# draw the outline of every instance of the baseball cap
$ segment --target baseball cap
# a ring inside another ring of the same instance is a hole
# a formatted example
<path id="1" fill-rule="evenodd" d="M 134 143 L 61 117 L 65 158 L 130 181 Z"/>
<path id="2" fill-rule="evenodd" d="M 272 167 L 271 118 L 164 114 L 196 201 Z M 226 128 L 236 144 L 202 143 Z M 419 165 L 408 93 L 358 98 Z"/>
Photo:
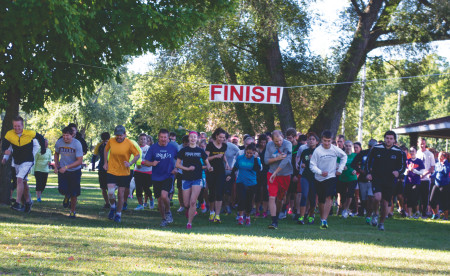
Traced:
<path id="1" fill-rule="evenodd" d="M 125 134 L 125 127 L 121 125 L 117 125 L 114 130 L 114 135 L 121 135 Z"/>
<path id="2" fill-rule="evenodd" d="M 376 145 L 377 144 L 378 144 L 377 140 L 373 139 L 371 139 L 368 144 L 369 147 L 372 147 Z"/>

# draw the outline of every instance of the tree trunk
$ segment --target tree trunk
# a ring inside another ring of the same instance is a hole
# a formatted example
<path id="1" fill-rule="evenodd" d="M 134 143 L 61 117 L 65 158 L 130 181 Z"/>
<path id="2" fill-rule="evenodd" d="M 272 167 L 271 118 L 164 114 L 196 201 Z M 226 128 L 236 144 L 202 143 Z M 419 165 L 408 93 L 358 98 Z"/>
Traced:
<path id="1" fill-rule="evenodd" d="M 343 60 L 340 64 L 340 70 L 336 82 L 351 82 L 355 81 L 358 73 L 365 61 L 368 52 L 373 48 L 373 44 L 378 37 L 371 36 L 371 29 L 379 18 L 379 14 L 383 4 L 383 0 L 374 0 L 366 9 L 360 16 L 358 26 L 349 48 L 347 51 Z M 333 89 L 331 95 L 328 99 L 310 128 L 310 131 L 320 133 L 326 129 L 330 130 L 335 135 L 337 134 L 341 119 L 343 109 L 345 105 L 352 83 L 344 83 L 346 84 L 336 85 Z"/>
<path id="2" fill-rule="evenodd" d="M 286 80 L 282 63 L 282 58 L 280 49 L 279 44 L 278 33 L 274 32 L 272 36 L 265 41 L 264 50 L 265 64 L 271 80 L 271 85 L 285 87 L 287 86 Z M 296 126 L 293 114 L 291 102 L 288 91 L 288 90 L 284 88 L 282 100 L 280 104 L 276 106 L 278 112 L 278 116 L 280 121 L 280 125 L 283 132 L 284 132 L 289 128 L 295 128 Z"/>
<path id="3" fill-rule="evenodd" d="M 6 133 L 6 132 L 12 129 L 12 119 L 17 116 L 18 116 L 19 112 L 20 98 L 20 94 L 19 89 L 15 87 L 8 90 L 7 95 L 8 106 L 7 106 L 4 119 L 2 123 L 1 136 L 3 139 Z M 0 203 L 5 204 L 10 204 L 10 194 L 12 186 L 11 183 L 11 157 L 5 165 L 0 164 Z M 3 158 L 3 151 L 2 156 Z"/>

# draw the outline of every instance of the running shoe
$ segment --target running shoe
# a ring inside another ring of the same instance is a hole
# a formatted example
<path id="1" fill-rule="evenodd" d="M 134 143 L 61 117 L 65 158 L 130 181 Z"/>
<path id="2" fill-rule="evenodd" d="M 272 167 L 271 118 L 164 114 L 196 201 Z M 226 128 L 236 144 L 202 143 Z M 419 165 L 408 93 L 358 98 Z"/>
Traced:
<path id="1" fill-rule="evenodd" d="M 116 209 L 117 208 L 111 208 L 109 213 L 108 215 L 108 219 L 113 220 L 115 215 Z"/>
<path id="2" fill-rule="evenodd" d="M 374 227 L 378 225 L 378 217 L 377 215 L 373 215 L 371 221 L 372 226 L 374 226 Z"/>
<path id="3" fill-rule="evenodd" d="M 209 209 L 206 205 L 205 208 L 201 210 L 202 214 L 204 214 L 208 212 L 209 210 Z"/>
<path id="4" fill-rule="evenodd" d="M 215 223 L 219 223 L 220 225 L 221 222 L 220 215 L 215 215 L 214 220 Z"/>
<path id="5" fill-rule="evenodd" d="M 314 218 L 315 217 L 310 217 L 312 216 L 308 217 L 308 223 L 309 225 L 313 225 L 315 221 Z"/>
<path id="6" fill-rule="evenodd" d="M 173 217 L 171 212 L 167 212 L 165 216 L 166 218 L 166 220 L 169 224 L 173 222 Z"/>
<path id="7" fill-rule="evenodd" d="M 387 217 L 388 218 L 394 217 L 393 216 L 394 214 L 393 213 L 389 213 Z"/>
<path id="8" fill-rule="evenodd" d="M 262 217 L 265 218 L 267 217 L 267 212 L 263 212 Z"/>
<path id="9" fill-rule="evenodd" d="M 248 217 L 246 217 L 245 221 L 245 225 L 248 226 L 252 225 L 251 224 L 251 220 L 249 215 Z"/>
<path id="10" fill-rule="evenodd" d="M 29 213 L 31 212 L 31 208 L 33 204 L 32 202 L 28 202 L 26 203 L 25 204 L 24 211 L 25 213 Z"/>
<path id="11" fill-rule="evenodd" d="M 68 208 L 69 206 L 69 198 L 67 197 L 65 197 L 63 201 L 63 206 L 64 208 Z"/>
<path id="12" fill-rule="evenodd" d="M 206 204 L 204 203 L 203 202 L 200 206 L 200 208 L 202 211 L 202 213 L 205 209 L 206 211 Z"/>
<path id="13" fill-rule="evenodd" d="M 140 210 L 144 210 L 144 206 L 139 204 L 138 204 L 136 208 L 133 209 L 137 211 Z"/>
<path id="14" fill-rule="evenodd" d="M 304 216 L 299 216 L 298 220 L 297 221 L 298 224 L 303 225 L 305 224 Z"/>
<path id="15" fill-rule="evenodd" d="M 150 200 L 149 209 L 154 209 L 155 207 L 155 205 L 154 200 Z"/>
<path id="16" fill-rule="evenodd" d="M 24 212 L 25 210 L 25 206 L 24 206 L 17 202 L 15 202 L 11 207 L 12 209 L 17 211 Z"/>
<path id="17" fill-rule="evenodd" d="M 149 204 L 147 203 L 143 203 L 143 207 L 145 208 L 149 207 Z"/>
<path id="18" fill-rule="evenodd" d="M 420 215 L 419 211 L 418 213 L 417 211 L 413 216 L 414 219 L 419 219 Z"/>
<path id="19" fill-rule="evenodd" d="M 252 208 L 251 213 L 250 211 L 250 215 L 255 215 L 256 213 L 256 208 Z"/>
<path id="20" fill-rule="evenodd" d="M 117 215 L 115 215 L 114 220 L 114 222 L 119 223 L 121 222 L 121 216 Z"/>
<path id="21" fill-rule="evenodd" d="M 256 212 L 255 215 L 256 217 L 260 217 L 261 215 L 261 213 L 260 212 Z"/>
<path id="22" fill-rule="evenodd" d="M 169 225 L 169 223 L 164 219 L 163 218 L 160 224 L 160 227 L 165 227 Z"/>
<path id="23" fill-rule="evenodd" d="M 401 217 L 406 217 L 407 216 L 405 210 L 402 210 L 400 211 Z"/>
<path id="24" fill-rule="evenodd" d="M 322 221 L 321 224 L 320 229 L 327 229 L 328 227 L 327 221 L 325 220 L 326 221 Z"/>
<path id="25" fill-rule="evenodd" d="M 433 214 L 431 218 L 433 220 L 435 220 L 440 219 L 440 215 L 438 214 Z"/>
<path id="26" fill-rule="evenodd" d="M 188 230 L 192 229 L 192 224 L 188 223 L 187 222 L 186 229 Z"/>
<path id="27" fill-rule="evenodd" d="M 185 209 L 182 205 L 177 211 L 178 213 L 182 213 Z"/>
<path id="28" fill-rule="evenodd" d="M 278 229 L 278 224 L 274 222 L 268 226 L 268 229 L 276 229 L 274 230 Z"/>
<path id="29" fill-rule="evenodd" d="M 366 217 L 365 220 L 366 224 L 370 225 L 371 223 L 371 218 L 370 217 Z"/>
<path id="30" fill-rule="evenodd" d="M 349 213 L 348 215 L 348 210 L 347 209 L 343 209 L 341 214 L 342 218 L 346 219 L 347 217 L 348 219 Z"/>
<path id="31" fill-rule="evenodd" d="M 216 212 L 210 212 L 209 219 L 210 222 L 213 222 L 214 221 L 215 213 Z"/>
<path id="32" fill-rule="evenodd" d="M 378 230 L 383 231 L 385 230 L 384 225 L 384 223 L 379 223 L 378 226 Z"/>
<path id="33" fill-rule="evenodd" d="M 280 219 L 284 219 L 288 216 L 286 216 L 286 211 L 284 212 L 280 212 L 278 218 L 278 219 L 282 220 Z"/>
<path id="34" fill-rule="evenodd" d="M 42 202 L 41 198 L 39 198 L 41 197 L 37 198 L 37 202 Z"/>
<path id="35" fill-rule="evenodd" d="M 244 224 L 244 220 L 242 216 L 239 216 L 237 222 L 238 225 L 243 225 Z"/>
<path id="36" fill-rule="evenodd" d="M 126 211 L 127 210 L 127 206 L 128 206 L 127 202 L 124 202 L 123 205 L 122 211 Z"/>
<path id="37" fill-rule="evenodd" d="M 69 215 L 70 220 L 71 219 L 75 219 L 76 217 L 76 212 L 72 212 L 72 210 Z"/>

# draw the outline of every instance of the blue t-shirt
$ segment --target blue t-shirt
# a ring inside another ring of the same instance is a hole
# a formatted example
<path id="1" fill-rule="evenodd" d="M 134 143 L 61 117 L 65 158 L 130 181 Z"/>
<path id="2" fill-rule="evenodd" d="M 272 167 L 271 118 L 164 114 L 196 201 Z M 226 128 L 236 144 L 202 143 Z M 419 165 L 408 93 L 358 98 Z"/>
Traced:
<path id="1" fill-rule="evenodd" d="M 190 171 L 183 171 L 182 176 L 182 180 L 195 180 L 202 179 L 202 164 L 201 160 L 206 160 L 207 156 L 204 150 L 199 147 L 192 148 L 188 146 L 181 149 L 177 154 L 177 158 L 181 160 L 184 167 L 194 166 L 196 170 Z"/>
<path id="2" fill-rule="evenodd" d="M 154 143 L 147 152 L 144 159 L 151 162 L 156 161 L 160 161 L 156 166 L 152 167 L 152 180 L 158 181 L 162 181 L 168 179 L 169 177 L 173 177 L 173 174 L 171 173 L 175 167 L 175 161 L 178 150 L 176 146 L 171 143 L 164 147 L 159 145 L 159 143 Z"/>
<path id="3" fill-rule="evenodd" d="M 237 157 L 234 167 L 238 169 L 239 171 L 236 183 L 242 183 L 246 186 L 252 186 L 257 184 L 257 171 L 254 170 L 255 161 L 255 157 L 253 156 L 249 159 L 244 154 Z M 259 167 L 261 167 L 261 162 L 259 158 L 256 158 L 256 162 L 258 163 Z"/>

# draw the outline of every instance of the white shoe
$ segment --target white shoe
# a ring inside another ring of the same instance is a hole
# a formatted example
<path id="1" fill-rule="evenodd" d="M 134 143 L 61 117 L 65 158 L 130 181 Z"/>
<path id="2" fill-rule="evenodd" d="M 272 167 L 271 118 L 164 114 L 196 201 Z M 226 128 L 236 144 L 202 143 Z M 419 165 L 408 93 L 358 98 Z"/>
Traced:
<path id="1" fill-rule="evenodd" d="M 140 210 L 144 210 L 144 206 L 139 204 L 140 205 L 136 205 L 138 206 L 133 210 L 137 210 L 135 211 Z"/>
<path id="2" fill-rule="evenodd" d="M 341 215 L 343 216 L 341 217 L 345 219 L 348 218 L 348 210 L 344 209 L 346 210 L 343 210 Z"/>
<path id="3" fill-rule="evenodd" d="M 177 211 L 179 213 L 183 212 L 185 209 L 185 208 L 181 206 Z"/>

